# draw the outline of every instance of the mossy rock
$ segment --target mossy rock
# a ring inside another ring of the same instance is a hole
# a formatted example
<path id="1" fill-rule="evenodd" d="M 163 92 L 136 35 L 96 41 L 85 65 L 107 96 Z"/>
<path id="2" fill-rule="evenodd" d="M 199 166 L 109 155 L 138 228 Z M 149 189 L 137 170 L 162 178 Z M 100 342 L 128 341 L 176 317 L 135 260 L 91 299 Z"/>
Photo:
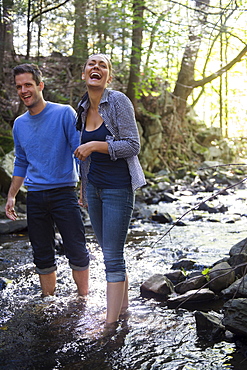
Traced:
<path id="1" fill-rule="evenodd" d="M 0 136 L 0 157 L 2 157 L 6 154 L 13 150 L 14 146 L 13 138 L 8 136 Z"/>

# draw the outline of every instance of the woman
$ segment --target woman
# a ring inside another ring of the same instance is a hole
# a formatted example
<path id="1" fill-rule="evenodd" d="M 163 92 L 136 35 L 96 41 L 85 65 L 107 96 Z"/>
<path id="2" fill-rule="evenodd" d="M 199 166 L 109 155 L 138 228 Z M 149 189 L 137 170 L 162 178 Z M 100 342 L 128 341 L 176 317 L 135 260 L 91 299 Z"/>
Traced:
<path id="1" fill-rule="evenodd" d="M 126 272 L 124 257 L 124 246 L 133 209 L 134 201 L 134 191 L 145 184 L 145 178 L 137 156 L 140 150 L 140 142 L 133 107 L 129 99 L 123 93 L 105 88 L 112 79 L 112 69 L 111 62 L 105 54 L 96 54 L 89 57 L 84 66 L 81 78 L 86 82 L 87 92 L 78 106 L 78 119 L 77 126 L 81 131 L 81 144 L 75 151 L 75 156 L 81 160 L 82 192 L 81 205 L 87 206 L 93 229 L 99 244 L 103 250 L 107 284 L 107 304 L 106 327 L 118 321 L 119 315 L 125 312 L 128 307 L 128 280 Z"/>

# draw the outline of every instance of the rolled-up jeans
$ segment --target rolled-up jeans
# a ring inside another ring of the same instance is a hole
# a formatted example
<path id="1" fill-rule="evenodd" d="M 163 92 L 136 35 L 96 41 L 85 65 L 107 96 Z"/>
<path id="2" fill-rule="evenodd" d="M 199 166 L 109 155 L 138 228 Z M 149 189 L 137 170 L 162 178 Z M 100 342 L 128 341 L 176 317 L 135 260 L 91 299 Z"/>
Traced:
<path id="1" fill-rule="evenodd" d="M 124 255 L 124 247 L 133 210 L 134 200 L 134 194 L 131 187 L 119 189 L 103 189 L 96 187 L 90 183 L 87 184 L 87 197 L 89 214 L 93 229 L 98 242 L 102 249 L 104 258 L 106 277 L 107 282 L 116 282 L 125 281 L 126 271 Z"/>
<path id="2" fill-rule="evenodd" d="M 77 196 L 74 187 L 62 187 L 53 189 L 40 191 L 28 191 L 27 196 L 27 209 L 28 231 L 33 250 L 34 262 L 36 266 L 36 271 L 40 274 L 47 274 L 56 270 L 55 249 L 55 227 L 56 225 L 62 237 L 66 257 L 68 258 L 70 267 L 74 270 L 81 271 L 86 270 L 89 265 L 89 253 L 86 247 L 85 232 Z"/>

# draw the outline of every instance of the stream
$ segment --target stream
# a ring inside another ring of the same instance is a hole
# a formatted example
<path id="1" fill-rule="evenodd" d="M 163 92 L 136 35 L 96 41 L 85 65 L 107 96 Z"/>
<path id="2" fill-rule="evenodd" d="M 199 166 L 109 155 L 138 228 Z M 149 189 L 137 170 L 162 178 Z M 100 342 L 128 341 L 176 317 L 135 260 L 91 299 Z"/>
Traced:
<path id="1" fill-rule="evenodd" d="M 0 235 L 0 278 L 1 283 L 0 298 L 1 317 L 0 332 L 1 343 L 0 362 L 1 370 L 43 369 L 122 370 L 220 370 L 224 369 L 247 370 L 247 357 L 239 343 L 230 337 L 228 341 L 208 342 L 200 340 L 197 335 L 195 319 L 193 310 L 177 309 L 168 309 L 165 302 L 141 297 L 140 285 L 154 273 L 165 273 L 170 271 L 172 264 L 182 258 L 194 259 L 198 268 L 207 267 L 227 255 L 234 244 L 247 237 L 247 190 L 243 189 L 216 198 L 211 204 L 223 204 L 229 208 L 225 213 L 210 214 L 204 211 L 195 210 L 186 214 L 183 218 L 184 226 L 175 226 L 171 228 L 171 224 L 160 224 L 149 220 L 133 219 L 130 229 L 125 251 L 129 280 L 129 295 L 130 299 L 129 316 L 122 319 L 116 331 L 112 336 L 103 337 L 101 334 L 106 307 L 105 296 L 105 278 L 102 254 L 96 242 L 90 225 L 86 223 L 87 242 L 91 257 L 90 274 L 90 293 L 86 299 L 78 298 L 69 266 L 64 255 L 57 255 L 57 288 L 55 296 L 41 299 L 38 275 L 34 271 L 31 246 L 25 233 Z M 198 201 L 200 195 L 185 194 L 181 196 L 177 202 L 146 206 L 149 212 L 157 211 L 169 213 L 176 220 Z M 201 197 L 206 198 L 211 194 L 203 193 Z"/>

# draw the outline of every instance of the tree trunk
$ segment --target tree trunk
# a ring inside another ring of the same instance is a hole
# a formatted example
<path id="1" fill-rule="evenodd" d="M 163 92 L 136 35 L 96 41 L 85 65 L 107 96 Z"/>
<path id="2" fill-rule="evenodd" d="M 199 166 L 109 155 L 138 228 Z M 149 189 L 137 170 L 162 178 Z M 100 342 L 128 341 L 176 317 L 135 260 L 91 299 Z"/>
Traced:
<path id="1" fill-rule="evenodd" d="M 13 6 L 13 0 L 3 0 L 1 5 L 0 3 L 0 84 L 4 83 L 3 79 L 4 77 L 3 73 L 4 61 L 5 52 L 14 55 L 13 36 L 13 25 L 10 13 Z"/>
<path id="2" fill-rule="evenodd" d="M 82 71 L 82 66 L 88 57 L 88 46 L 87 23 L 86 13 L 87 7 L 87 0 L 74 0 L 75 16 L 74 32 L 73 49 L 73 54 L 72 58 L 73 64 L 73 75 L 76 79 L 80 79 Z"/>
<path id="3" fill-rule="evenodd" d="M 186 45 L 184 54 L 182 59 L 181 66 L 176 84 L 173 93 L 177 98 L 177 112 L 182 122 L 183 122 L 186 112 L 187 99 L 191 93 L 193 89 L 194 73 L 194 69 L 196 60 L 205 26 L 207 17 L 206 15 L 207 7 L 208 9 L 209 0 L 202 0 L 197 2 L 196 3 L 196 8 L 190 29 L 189 38 L 189 43 Z"/>
<path id="4" fill-rule="evenodd" d="M 27 61 L 29 59 L 31 43 L 31 2 L 33 1 L 29 0 L 28 1 L 28 6 L 27 23 L 27 44 L 26 57 Z"/>
<path id="5" fill-rule="evenodd" d="M 130 63 L 130 71 L 128 85 L 126 94 L 132 102 L 135 108 L 137 102 L 136 93 L 137 91 L 140 73 L 140 68 L 142 51 L 141 47 L 142 43 L 143 23 L 144 23 L 143 17 L 144 9 L 144 2 L 145 1 L 141 0 L 133 1 L 133 20 L 132 43 L 132 49 Z"/>

